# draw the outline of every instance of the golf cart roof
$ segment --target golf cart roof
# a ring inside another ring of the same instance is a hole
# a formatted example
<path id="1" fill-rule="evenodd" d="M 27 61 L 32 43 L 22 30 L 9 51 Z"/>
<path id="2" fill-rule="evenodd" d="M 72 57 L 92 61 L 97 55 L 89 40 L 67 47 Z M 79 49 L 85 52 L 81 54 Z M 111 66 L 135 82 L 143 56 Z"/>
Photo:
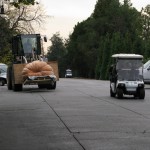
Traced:
<path id="1" fill-rule="evenodd" d="M 136 54 L 115 54 L 111 56 L 114 58 L 138 58 L 142 59 L 144 57 L 142 55 Z"/>

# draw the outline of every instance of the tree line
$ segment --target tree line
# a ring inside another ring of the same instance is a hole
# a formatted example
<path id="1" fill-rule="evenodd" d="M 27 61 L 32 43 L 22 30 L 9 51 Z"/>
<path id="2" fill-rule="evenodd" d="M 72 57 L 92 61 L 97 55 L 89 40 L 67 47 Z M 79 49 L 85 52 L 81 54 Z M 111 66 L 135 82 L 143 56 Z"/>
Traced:
<path id="1" fill-rule="evenodd" d="M 139 12 L 136 8 L 132 7 L 131 0 L 125 0 L 121 3 L 117 0 L 98 0 L 95 6 L 93 13 L 85 20 L 75 25 L 72 34 L 70 34 L 69 38 L 65 40 L 61 37 L 59 33 L 54 34 L 52 38 L 50 39 L 52 44 L 48 49 L 47 55 L 49 60 L 58 60 L 60 68 L 60 76 L 64 76 L 65 69 L 69 68 L 73 70 L 73 75 L 77 77 L 81 77 L 99 79 L 108 79 L 108 71 L 111 64 L 111 55 L 117 53 L 133 53 L 140 54 L 144 56 L 144 62 L 150 59 L 150 5 L 148 5 Z"/>

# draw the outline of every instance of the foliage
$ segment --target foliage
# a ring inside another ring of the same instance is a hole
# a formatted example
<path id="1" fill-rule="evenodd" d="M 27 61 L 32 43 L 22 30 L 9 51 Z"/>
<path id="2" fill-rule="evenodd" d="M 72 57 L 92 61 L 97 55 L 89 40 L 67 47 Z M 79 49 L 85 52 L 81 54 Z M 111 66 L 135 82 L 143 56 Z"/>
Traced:
<path id="1" fill-rule="evenodd" d="M 1 63 L 5 63 L 8 64 L 11 58 L 10 47 L 10 43 L 12 35 L 13 35 L 13 31 L 9 29 L 9 22 L 7 22 L 4 18 L 0 17 L 0 40 L 1 38 L 0 43 L 0 61 Z"/>
<path id="2" fill-rule="evenodd" d="M 77 76 L 84 77 L 102 79 L 108 79 L 108 70 L 111 63 L 111 55 L 115 53 L 136 53 L 141 54 L 145 56 L 145 58 L 150 57 L 150 47 L 149 43 L 146 39 L 150 38 L 150 34 L 146 32 L 149 28 L 149 6 L 144 11 L 148 12 L 146 14 L 139 12 L 134 8 L 132 6 L 130 0 L 124 0 L 124 3 L 120 3 L 119 0 L 98 0 L 95 6 L 94 12 L 92 13 L 90 17 L 75 26 L 73 32 L 70 36 L 67 45 L 67 60 L 70 64 L 72 68 L 76 73 Z M 143 33 L 147 33 L 146 35 Z"/>
<path id="3" fill-rule="evenodd" d="M 50 40 L 52 44 L 48 49 L 47 57 L 49 61 L 58 61 L 59 69 L 59 76 L 62 77 L 65 75 L 66 64 L 64 63 L 66 62 L 64 58 L 65 58 L 66 52 L 65 44 L 64 43 L 62 37 L 61 38 L 59 32 L 58 32 L 52 36 Z"/>
<path id="4" fill-rule="evenodd" d="M 49 18 L 48 14 L 47 16 L 43 8 L 40 4 L 36 5 L 25 5 L 22 3 L 19 4 L 19 9 L 11 5 L 7 8 L 9 8 L 5 13 L 6 17 L 7 15 L 6 19 L 9 20 L 10 24 L 10 29 L 15 30 L 18 32 L 23 33 L 35 33 L 36 29 L 43 27 L 42 25 L 44 24 L 47 18 Z"/>
<path id="5" fill-rule="evenodd" d="M 19 0 L 17 1 L 11 2 L 11 6 L 12 5 L 17 8 L 20 8 L 20 4 L 27 5 L 34 5 L 36 3 L 35 0 Z"/>
<path id="6" fill-rule="evenodd" d="M 142 9 L 142 15 L 143 19 L 142 17 L 143 25 L 143 36 L 145 40 L 146 38 L 146 40 L 150 38 L 150 5 L 148 5 L 144 8 L 146 9 Z"/>

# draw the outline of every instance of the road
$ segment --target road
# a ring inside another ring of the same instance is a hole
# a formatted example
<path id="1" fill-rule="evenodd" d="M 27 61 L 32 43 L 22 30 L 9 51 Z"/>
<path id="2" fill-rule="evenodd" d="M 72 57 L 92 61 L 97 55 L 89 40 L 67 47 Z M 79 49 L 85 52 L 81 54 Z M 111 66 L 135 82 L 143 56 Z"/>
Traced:
<path id="1" fill-rule="evenodd" d="M 144 100 L 135 99 L 131 97 L 127 97 L 123 99 L 111 98 L 109 95 L 109 81 L 79 79 L 65 79 L 61 78 L 57 83 L 57 88 L 54 90 L 38 89 L 37 86 L 25 86 L 22 92 L 7 91 L 7 86 L 0 86 L 0 150 L 149 150 L 150 148 L 150 86 L 146 84 L 146 96 Z"/>

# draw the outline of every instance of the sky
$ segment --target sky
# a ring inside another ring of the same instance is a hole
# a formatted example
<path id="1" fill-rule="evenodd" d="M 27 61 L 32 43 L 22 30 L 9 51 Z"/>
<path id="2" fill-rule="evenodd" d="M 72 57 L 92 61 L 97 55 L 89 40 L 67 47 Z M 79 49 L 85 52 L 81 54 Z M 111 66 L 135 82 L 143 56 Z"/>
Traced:
<path id="1" fill-rule="evenodd" d="M 40 0 L 40 1 L 44 6 L 47 13 L 47 14 L 51 16 L 49 19 L 49 20 L 45 27 L 48 32 L 45 32 L 49 35 L 47 36 L 50 37 L 57 32 L 59 32 L 62 37 L 67 38 L 71 32 L 72 34 L 73 28 L 77 23 L 87 19 L 90 16 L 94 9 L 96 2 L 96 0 Z"/>
<path id="2" fill-rule="evenodd" d="M 48 19 L 47 23 L 44 26 L 42 30 L 41 29 L 42 34 L 46 35 L 48 38 L 49 39 L 57 32 L 59 32 L 61 37 L 65 39 L 66 38 L 68 38 L 69 34 L 71 34 L 73 31 L 74 26 L 79 22 L 81 22 L 84 20 L 85 20 L 93 13 L 97 0 L 39 0 L 39 1 L 43 6 L 45 8 L 46 14 L 52 16 Z M 150 0 L 131 0 L 132 5 L 138 10 L 140 11 L 142 7 L 144 7 L 149 4 L 150 4 Z M 47 46 L 49 44 L 48 42 Z"/>

